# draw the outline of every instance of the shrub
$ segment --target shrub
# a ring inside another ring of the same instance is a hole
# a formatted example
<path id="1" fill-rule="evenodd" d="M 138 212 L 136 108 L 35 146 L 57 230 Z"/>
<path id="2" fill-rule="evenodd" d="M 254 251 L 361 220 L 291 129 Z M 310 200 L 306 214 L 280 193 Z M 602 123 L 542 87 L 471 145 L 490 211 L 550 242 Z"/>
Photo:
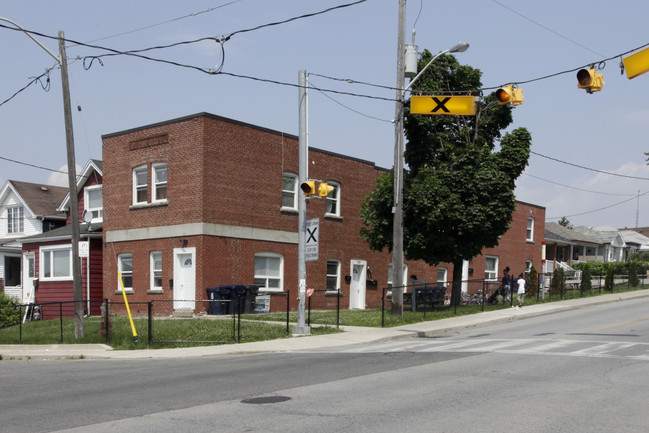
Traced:
<path id="1" fill-rule="evenodd" d="M 538 293 L 539 283 L 538 277 L 538 273 L 533 265 L 529 271 L 527 278 L 527 292 L 530 296 L 534 296 Z"/>
<path id="2" fill-rule="evenodd" d="M 614 279 L 614 272 L 613 267 L 609 267 L 609 268 L 606 273 L 606 275 L 604 287 L 605 290 L 611 292 L 613 291 Z"/>
<path id="3" fill-rule="evenodd" d="M 629 266 L 629 286 L 632 287 L 639 287 L 640 284 L 638 276 L 638 266 L 634 263 Z"/>
<path id="4" fill-rule="evenodd" d="M 582 271 L 582 277 L 580 285 L 582 292 L 586 291 L 590 291 L 592 288 L 592 281 L 591 270 L 587 268 Z"/>
<path id="5" fill-rule="evenodd" d="M 0 292 L 0 329 L 5 328 L 12 326 L 18 325 L 20 322 L 20 310 L 18 307 L 19 304 L 12 298 L 6 295 L 2 292 Z"/>

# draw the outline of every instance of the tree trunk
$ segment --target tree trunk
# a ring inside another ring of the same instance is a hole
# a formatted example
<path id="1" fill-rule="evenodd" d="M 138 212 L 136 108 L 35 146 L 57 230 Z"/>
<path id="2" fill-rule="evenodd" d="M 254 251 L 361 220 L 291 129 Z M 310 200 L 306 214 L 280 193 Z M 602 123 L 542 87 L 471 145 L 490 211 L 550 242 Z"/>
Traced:
<path id="1" fill-rule="evenodd" d="M 459 306 L 461 302 L 462 276 L 463 264 L 463 260 L 460 260 L 453 263 L 452 291 L 451 300 L 451 306 Z"/>

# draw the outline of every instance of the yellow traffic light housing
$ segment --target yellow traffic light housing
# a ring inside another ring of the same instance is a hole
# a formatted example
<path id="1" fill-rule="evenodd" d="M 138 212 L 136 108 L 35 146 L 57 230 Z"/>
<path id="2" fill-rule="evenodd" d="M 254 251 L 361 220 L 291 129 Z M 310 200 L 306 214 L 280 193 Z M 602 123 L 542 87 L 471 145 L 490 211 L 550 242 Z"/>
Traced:
<path id="1" fill-rule="evenodd" d="M 497 90 L 496 95 L 499 105 L 512 105 L 514 106 L 522 104 L 524 99 L 522 89 L 515 87 L 512 85 L 508 85 Z"/>
<path id="2" fill-rule="evenodd" d="M 300 187 L 304 193 L 304 195 L 314 195 L 316 191 L 315 185 L 315 181 L 309 180 L 310 181 L 305 181 L 301 183 Z"/>
<path id="3" fill-rule="evenodd" d="M 604 84 L 603 78 L 603 74 L 596 73 L 595 68 L 589 69 L 583 69 L 579 70 L 577 74 L 578 84 L 578 88 L 586 89 L 587 93 L 591 93 L 602 90 Z"/>
<path id="4" fill-rule="evenodd" d="M 320 197 L 324 197 L 328 196 L 330 192 L 332 192 L 335 188 L 325 182 L 323 182 L 319 184 L 318 190 L 318 194 Z"/>

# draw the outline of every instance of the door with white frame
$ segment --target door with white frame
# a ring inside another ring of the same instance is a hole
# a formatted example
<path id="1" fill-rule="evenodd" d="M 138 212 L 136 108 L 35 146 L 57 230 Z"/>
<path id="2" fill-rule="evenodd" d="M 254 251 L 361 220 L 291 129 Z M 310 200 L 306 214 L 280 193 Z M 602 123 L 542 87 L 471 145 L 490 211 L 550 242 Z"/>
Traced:
<path id="1" fill-rule="evenodd" d="M 352 276 L 350 286 L 350 302 L 349 309 L 366 309 L 366 276 L 367 262 L 360 260 L 352 260 L 350 265 Z"/>
<path id="2" fill-rule="evenodd" d="M 196 292 L 196 248 L 176 248 L 174 251 L 174 267 L 173 271 L 174 279 L 173 288 L 174 310 L 194 310 L 195 306 Z"/>
<path id="3" fill-rule="evenodd" d="M 35 298 L 35 291 L 36 289 L 34 285 L 36 279 L 35 274 L 35 254 L 32 252 L 23 254 L 23 268 L 22 291 L 22 303 L 30 303 L 34 302 Z"/>

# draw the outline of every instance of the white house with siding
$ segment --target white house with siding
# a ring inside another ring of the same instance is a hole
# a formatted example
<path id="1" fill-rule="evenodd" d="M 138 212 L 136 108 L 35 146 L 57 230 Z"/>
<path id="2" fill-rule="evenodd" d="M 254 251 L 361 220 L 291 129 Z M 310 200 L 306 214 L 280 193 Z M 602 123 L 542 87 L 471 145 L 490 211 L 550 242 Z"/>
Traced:
<path id="1" fill-rule="evenodd" d="M 29 300 L 30 287 L 24 291 L 22 286 L 23 272 L 34 272 L 34 263 L 23 263 L 21 238 L 42 233 L 65 225 L 66 219 L 66 214 L 57 210 L 68 190 L 62 187 L 9 180 L 4 185 L 0 191 L 0 290 L 22 302 Z"/>

